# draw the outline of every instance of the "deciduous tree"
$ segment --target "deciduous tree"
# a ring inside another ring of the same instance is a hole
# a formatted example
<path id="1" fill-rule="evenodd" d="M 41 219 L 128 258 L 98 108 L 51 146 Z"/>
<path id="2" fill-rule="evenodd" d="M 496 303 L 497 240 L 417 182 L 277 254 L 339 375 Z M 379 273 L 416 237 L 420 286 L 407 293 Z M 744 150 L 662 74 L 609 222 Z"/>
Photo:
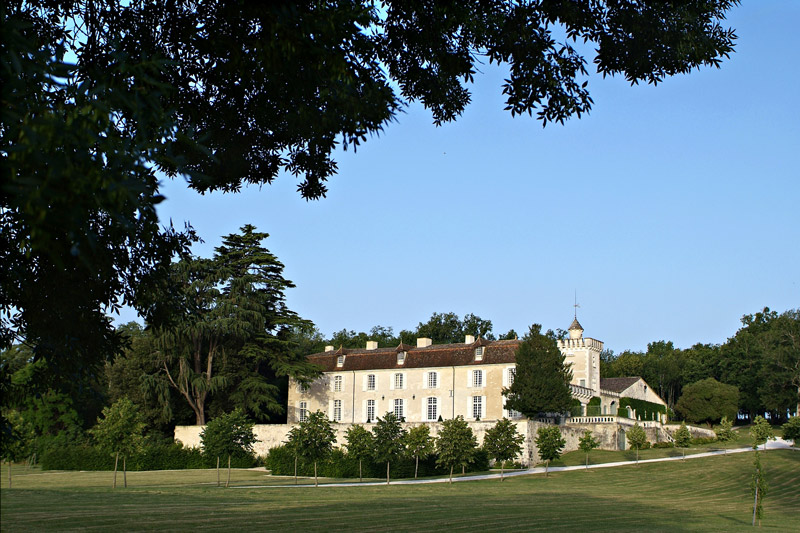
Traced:
<path id="1" fill-rule="evenodd" d="M 589 454 L 593 449 L 598 448 L 600 444 L 598 440 L 593 437 L 591 431 L 586 430 L 583 435 L 579 440 L 579 448 L 586 453 L 586 461 L 585 465 L 588 470 L 588 466 Z"/>
<path id="2" fill-rule="evenodd" d="M 356 424 L 347 429 L 345 434 L 347 450 L 347 454 L 352 457 L 357 458 L 359 462 L 359 482 L 363 481 L 362 468 L 362 463 L 363 459 L 373 456 L 374 443 L 372 434 L 361 425 Z"/>
<path id="3" fill-rule="evenodd" d="M 691 443 L 691 434 L 688 428 L 683 421 L 680 426 L 673 435 L 673 438 L 675 442 L 675 445 L 682 449 L 683 455 L 684 460 L 685 458 L 685 450 Z"/>
<path id="4" fill-rule="evenodd" d="M 253 445 L 257 440 L 253 431 L 254 424 L 250 421 L 242 410 L 237 409 L 232 412 L 218 416 L 211 420 L 200 433 L 203 451 L 209 458 L 216 458 L 218 481 L 219 487 L 219 462 L 221 457 L 228 456 L 228 473 L 225 487 L 229 487 L 231 470 L 231 456 L 247 456 L 253 454 Z"/>
<path id="5" fill-rule="evenodd" d="M 723 384 L 712 378 L 708 378 L 689 385 L 683 388 L 683 392 L 675 408 L 688 421 L 698 423 L 704 422 L 710 425 L 724 417 L 733 418 L 738 413 L 739 391 L 735 386 Z"/>
<path id="6" fill-rule="evenodd" d="M 774 439 L 774 433 L 771 426 L 767 420 L 760 416 L 756 416 L 750 430 L 750 434 L 753 440 L 753 448 L 756 450 L 759 444 L 763 444 L 766 451 L 766 442 Z"/>
<path id="7" fill-rule="evenodd" d="M 729 419 L 727 417 L 723 417 L 721 421 L 719 426 L 715 430 L 715 434 L 718 441 L 724 445 L 733 440 L 735 436 L 733 429 L 733 422 Z M 727 453 L 727 446 L 725 449 L 725 453 Z"/>
<path id="8" fill-rule="evenodd" d="M 405 451 L 405 438 L 406 432 L 402 427 L 396 416 L 391 412 L 387 412 L 382 420 L 379 416 L 372 431 L 374 442 L 374 446 L 373 455 L 376 461 L 386 463 L 387 485 L 390 484 L 390 463 L 400 457 Z"/>
<path id="9" fill-rule="evenodd" d="M 408 454 L 415 459 L 415 473 L 414 478 L 417 479 L 418 473 L 419 459 L 429 457 L 435 450 L 435 443 L 430 434 L 430 428 L 426 425 L 412 427 L 405 436 L 405 446 Z"/>
<path id="10" fill-rule="evenodd" d="M 524 436 L 519 433 L 514 423 L 504 417 L 496 423 L 492 428 L 487 429 L 484 436 L 483 447 L 491 458 L 500 463 L 501 471 L 501 483 L 504 479 L 504 462 L 510 460 L 519 455 L 522 451 L 522 445 L 524 441 Z"/>
<path id="11" fill-rule="evenodd" d="M 127 487 L 126 468 L 126 461 L 128 456 L 140 450 L 144 443 L 144 433 L 145 424 L 135 404 L 126 398 L 121 398 L 109 407 L 103 409 L 102 416 L 91 431 L 99 447 L 115 457 L 114 476 L 112 488 L 116 488 L 116 480 L 119 455 L 123 456 L 123 471 L 124 487 Z"/>
<path id="12" fill-rule="evenodd" d="M 637 423 L 627 431 L 627 439 L 630 447 L 636 449 L 636 462 L 638 467 L 639 455 L 639 450 L 648 444 L 646 433 L 643 428 Z"/>
<path id="13" fill-rule="evenodd" d="M 330 455 L 333 445 L 336 441 L 336 435 L 331 423 L 322 411 L 315 411 L 307 416 L 305 421 L 299 423 L 297 437 L 296 448 L 303 457 L 314 462 L 314 467 L 315 487 L 318 486 L 317 467 L 318 462 Z"/>
<path id="14" fill-rule="evenodd" d="M 798 445 L 798 440 L 800 440 L 800 416 L 794 416 L 789 419 L 789 421 L 782 426 L 783 432 L 783 438 L 788 440 L 792 440 L 795 447 L 799 446 Z"/>
<path id="15" fill-rule="evenodd" d="M 437 464 L 446 467 L 450 467 L 449 478 L 449 483 L 452 484 L 452 476 L 454 467 L 459 465 L 464 466 L 472 462 L 477 445 L 476 438 L 466 421 L 460 415 L 455 418 L 443 421 L 436 442 Z"/>
<path id="16" fill-rule="evenodd" d="M 546 467 L 546 478 L 549 474 L 549 464 L 551 460 L 557 459 L 561 456 L 561 452 L 566 444 L 558 427 L 559 426 L 550 425 L 541 427 L 537 431 L 536 444 L 541 460 L 545 461 Z"/>

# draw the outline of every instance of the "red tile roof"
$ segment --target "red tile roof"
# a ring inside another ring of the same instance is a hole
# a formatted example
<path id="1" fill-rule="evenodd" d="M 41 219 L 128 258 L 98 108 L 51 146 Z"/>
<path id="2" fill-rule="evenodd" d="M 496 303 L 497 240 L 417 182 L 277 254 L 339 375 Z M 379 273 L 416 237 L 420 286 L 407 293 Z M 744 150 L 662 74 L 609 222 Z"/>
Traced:
<path id="1" fill-rule="evenodd" d="M 471 344 L 456 344 L 434 345 L 425 348 L 407 347 L 404 365 L 397 365 L 397 348 L 380 348 L 372 350 L 360 349 L 347 349 L 343 366 L 337 368 L 337 355 L 333 351 L 309 355 L 307 360 L 323 368 L 323 372 L 366 370 L 416 368 L 514 363 L 516 349 L 522 341 L 516 340 L 490 341 L 481 340 Z M 479 345 L 484 347 L 483 359 L 475 362 L 475 347 Z"/>

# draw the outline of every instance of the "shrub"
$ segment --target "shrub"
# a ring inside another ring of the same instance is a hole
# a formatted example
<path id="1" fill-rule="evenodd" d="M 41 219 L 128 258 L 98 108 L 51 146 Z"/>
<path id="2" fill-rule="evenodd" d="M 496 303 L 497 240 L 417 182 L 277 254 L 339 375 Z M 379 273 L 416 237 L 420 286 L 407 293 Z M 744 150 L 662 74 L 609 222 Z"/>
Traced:
<path id="1" fill-rule="evenodd" d="M 658 442 L 656 443 L 652 443 L 651 446 L 652 448 L 657 449 L 670 448 L 674 448 L 675 446 L 673 442 Z"/>
<path id="2" fill-rule="evenodd" d="M 716 437 L 696 437 L 691 439 L 691 443 L 693 446 L 700 445 L 710 444 L 715 442 L 717 441 Z"/>

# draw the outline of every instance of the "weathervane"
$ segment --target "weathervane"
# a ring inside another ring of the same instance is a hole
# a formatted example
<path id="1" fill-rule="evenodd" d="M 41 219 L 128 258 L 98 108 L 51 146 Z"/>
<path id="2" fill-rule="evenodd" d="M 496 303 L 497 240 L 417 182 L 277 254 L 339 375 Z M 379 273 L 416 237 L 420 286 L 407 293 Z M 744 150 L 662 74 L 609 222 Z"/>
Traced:
<path id="1" fill-rule="evenodd" d="M 579 306 L 581 305 L 577 304 L 577 292 L 575 289 L 575 298 L 573 307 L 575 308 L 574 311 L 574 318 L 577 319 L 577 308 L 581 307 Z"/>

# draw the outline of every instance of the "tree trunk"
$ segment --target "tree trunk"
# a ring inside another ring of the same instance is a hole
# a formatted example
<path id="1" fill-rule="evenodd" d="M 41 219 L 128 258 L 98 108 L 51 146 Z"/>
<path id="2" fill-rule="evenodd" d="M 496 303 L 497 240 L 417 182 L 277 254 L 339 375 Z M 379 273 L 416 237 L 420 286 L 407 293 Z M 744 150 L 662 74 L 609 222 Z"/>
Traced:
<path id="1" fill-rule="evenodd" d="M 359 458 L 359 481 L 362 482 L 363 482 L 362 471 L 362 460 L 363 459 Z"/>
<path id="2" fill-rule="evenodd" d="M 123 483 L 124 488 L 127 488 L 126 466 L 126 455 L 124 455 L 123 458 L 123 477 L 124 485 Z"/>
<path id="3" fill-rule="evenodd" d="M 639 449 L 637 446 L 636 451 L 636 464 L 638 467 L 639 457 Z"/>
<path id="4" fill-rule="evenodd" d="M 418 472 L 419 456 L 415 456 L 415 474 L 414 479 L 416 480 L 418 476 Z"/>
<path id="5" fill-rule="evenodd" d="M 501 482 L 505 481 L 504 480 L 504 461 L 501 461 Z"/>
<path id="6" fill-rule="evenodd" d="M 755 524 L 757 511 L 758 499 L 758 482 L 756 479 L 755 490 L 754 504 L 752 525 L 754 528 Z"/>
<path id="7" fill-rule="evenodd" d="M 296 456 L 295 455 L 294 468 L 294 474 L 295 484 L 296 486 L 298 482 L 297 471 L 298 461 L 298 457 Z"/>
<path id="8" fill-rule="evenodd" d="M 549 477 L 549 460 L 550 459 L 546 460 L 546 477 Z"/>
<path id="9" fill-rule="evenodd" d="M 586 456 L 586 460 L 585 464 L 587 470 L 588 468 L 588 462 L 589 454 L 587 451 Z"/>
<path id="10" fill-rule="evenodd" d="M 452 485 L 452 479 L 453 469 L 453 465 L 451 465 L 449 480 L 450 485 Z"/>
<path id="11" fill-rule="evenodd" d="M 465 475 L 465 466 L 466 465 L 462 464 L 462 476 Z"/>
<path id="12" fill-rule="evenodd" d="M 7 461 L 8 465 L 8 480 L 9 488 L 11 488 L 12 484 L 12 474 L 11 469 L 12 465 L 11 461 Z"/>
<path id="13" fill-rule="evenodd" d="M 387 468 L 386 472 L 387 476 L 387 485 L 391 484 L 390 483 L 390 463 L 391 462 L 387 461 Z"/>
<path id="14" fill-rule="evenodd" d="M 318 487 L 317 468 L 317 462 L 315 459 L 314 464 L 314 469 L 315 483 L 315 487 Z"/>
<path id="15" fill-rule="evenodd" d="M 218 488 L 221 484 L 220 481 L 220 458 L 218 455 L 217 460 L 217 464 L 216 468 L 217 472 L 217 484 Z"/>
<path id="16" fill-rule="evenodd" d="M 230 479 L 231 475 L 231 456 L 229 453 L 228 462 L 228 468 L 226 484 L 226 488 L 230 487 L 229 486 Z"/>
<path id="17" fill-rule="evenodd" d="M 114 476 L 113 479 L 112 489 L 116 488 L 117 468 L 118 464 L 119 452 L 117 452 L 115 456 Z"/>

